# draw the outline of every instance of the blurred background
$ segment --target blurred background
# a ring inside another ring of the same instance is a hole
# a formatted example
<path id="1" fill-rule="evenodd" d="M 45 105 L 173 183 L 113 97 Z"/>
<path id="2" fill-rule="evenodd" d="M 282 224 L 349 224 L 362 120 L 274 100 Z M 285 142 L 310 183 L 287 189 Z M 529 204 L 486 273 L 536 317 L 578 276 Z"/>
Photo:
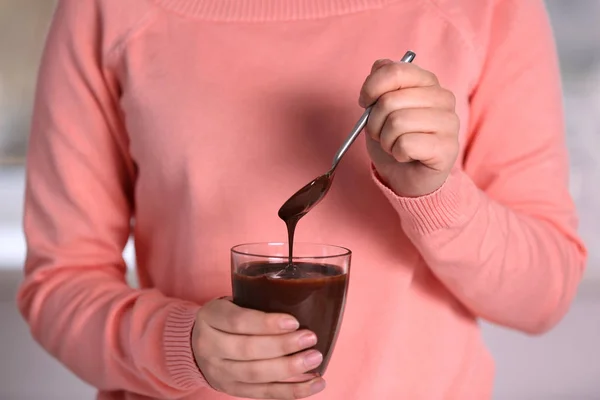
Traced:
<path id="1" fill-rule="evenodd" d="M 561 60 L 568 129 L 568 144 L 571 156 L 571 189 L 581 216 L 581 233 L 589 246 L 590 258 L 584 281 L 574 305 L 565 320 L 554 330 L 545 336 L 534 338 L 489 325 L 484 325 L 485 338 L 497 361 L 497 375 L 494 400 L 583 400 L 600 399 L 600 0 L 546 0 L 554 28 Z M 18 314 L 14 301 L 15 291 L 20 280 L 25 248 L 21 227 L 24 171 L 23 165 L 38 62 L 55 2 L 51 0 L 0 0 L 0 400 L 41 399 L 93 399 L 94 391 L 44 353 L 30 337 L 26 326 Z M 130 244 L 125 252 L 126 261 L 133 266 L 133 252 Z"/>

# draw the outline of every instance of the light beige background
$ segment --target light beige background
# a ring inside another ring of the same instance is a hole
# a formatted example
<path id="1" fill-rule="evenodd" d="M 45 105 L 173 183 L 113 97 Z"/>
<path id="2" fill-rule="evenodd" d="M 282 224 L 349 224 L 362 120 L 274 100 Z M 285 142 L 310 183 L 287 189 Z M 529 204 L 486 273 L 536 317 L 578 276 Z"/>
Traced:
<path id="1" fill-rule="evenodd" d="M 35 78 L 45 35 L 54 8 L 55 0 L 0 0 L 0 162 L 5 164 L 19 162 L 25 152 L 26 137 L 28 133 L 32 99 L 35 85 Z"/>

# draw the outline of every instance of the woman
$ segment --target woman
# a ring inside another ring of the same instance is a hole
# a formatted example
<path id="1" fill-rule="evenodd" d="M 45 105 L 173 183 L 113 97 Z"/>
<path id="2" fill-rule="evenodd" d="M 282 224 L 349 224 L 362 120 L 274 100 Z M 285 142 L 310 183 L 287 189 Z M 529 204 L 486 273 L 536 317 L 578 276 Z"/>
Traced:
<path id="1" fill-rule="evenodd" d="M 224 399 L 233 397 L 287 399 L 314 396 L 319 399 L 483 399 L 491 397 L 493 363 L 483 343 L 477 323 L 479 318 L 532 334 L 547 332 L 566 313 L 584 269 L 585 249 L 576 234 L 576 214 L 566 186 L 568 172 L 557 62 L 547 17 L 541 0 L 326 0 L 162 0 L 129 2 L 64 0 L 59 3 L 41 67 L 28 164 L 25 227 L 28 244 L 26 277 L 19 294 L 19 306 L 38 342 L 76 374 L 100 390 L 100 399 Z M 275 211 L 292 192 L 325 170 L 334 152 L 362 111 L 354 101 L 359 92 L 360 107 L 375 105 L 366 130 L 367 146 L 356 145 L 342 164 L 330 196 L 299 224 L 297 240 L 346 245 L 354 251 L 352 279 L 342 330 L 325 380 L 304 374 L 322 361 L 322 355 L 311 349 L 316 338 L 288 316 L 241 309 L 222 297 L 230 293 L 229 248 L 237 243 L 285 239 L 285 230 Z M 131 231 L 135 239 L 140 290 L 127 286 L 122 251 Z M 394 63 L 408 48 L 417 51 L 415 64 Z"/>

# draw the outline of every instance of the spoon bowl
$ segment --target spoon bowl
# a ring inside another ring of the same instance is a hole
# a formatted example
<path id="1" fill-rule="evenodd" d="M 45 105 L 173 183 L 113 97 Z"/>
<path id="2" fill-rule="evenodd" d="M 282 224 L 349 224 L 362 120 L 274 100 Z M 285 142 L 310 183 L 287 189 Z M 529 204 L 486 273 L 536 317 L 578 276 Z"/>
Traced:
<path id="1" fill-rule="evenodd" d="M 278 216 L 284 220 L 288 219 L 291 216 L 298 219 L 305 215 L 319 203 L 321 202 L 331 187 L 333 180 L 334 171 L 332 170 L 314 179 L 299 190 L 285 202 L 278 212 Z"/>

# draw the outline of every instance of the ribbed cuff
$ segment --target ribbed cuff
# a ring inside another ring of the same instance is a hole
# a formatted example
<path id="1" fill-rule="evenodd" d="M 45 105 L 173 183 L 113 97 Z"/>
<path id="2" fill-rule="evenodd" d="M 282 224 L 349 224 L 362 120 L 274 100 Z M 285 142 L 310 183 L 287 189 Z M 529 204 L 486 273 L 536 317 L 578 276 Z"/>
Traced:
<path id="1" fill-rule="evenodd" d="M 437 190 L 431 194 L 419 197 L 405 197 L 399 196 L 384 183 L 378 175 L 374 167 L 372 167 L 372 177 L 398 213 L 401 219 L 404 228 L 424 235 L 443 229 L 457 227 L 470 211 L 473 211 L 473 199 L 478 197 L 476 193 L 468 193 L 476 187 L 463 172 L 457 169 L 452 172 L 444 184 Z"/>
<path id="2" fill-rule="evenodd" d="M 208 385 L 206 381 L 195 362 L 191 342 L 191 336 L 193 327 L 199 307 L 192 305 L 179 305 L 174 307 L 167 319 L 164 334 L 164 347 L 167 369 L 171 375 L 176 385 L 183 390 L 188 390 L 196 388 L 207 387 Z"/>

